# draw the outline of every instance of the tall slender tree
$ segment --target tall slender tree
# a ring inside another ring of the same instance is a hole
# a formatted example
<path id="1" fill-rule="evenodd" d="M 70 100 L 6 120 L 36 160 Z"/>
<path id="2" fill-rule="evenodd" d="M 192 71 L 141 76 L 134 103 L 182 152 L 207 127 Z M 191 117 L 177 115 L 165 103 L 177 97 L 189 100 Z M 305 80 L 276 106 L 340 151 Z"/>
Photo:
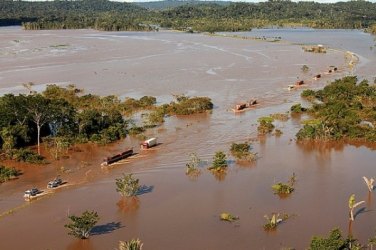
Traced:
<path id="1" fill-rule="evenodd" d="M 50 109 L 50 100 L 45 98 L 41 95 L 39 94 L 35 94 L 37 95 L 32 95 L 28 96 L 28 105 L 26 108 L 29 112 L 31 119 L 35 124 L 37 128 L 37 140 L 38 154 L 40 155 L 40 136 L 42 126 L 47 123 L 50 119 L 52 117 L 53 113 Z"/>

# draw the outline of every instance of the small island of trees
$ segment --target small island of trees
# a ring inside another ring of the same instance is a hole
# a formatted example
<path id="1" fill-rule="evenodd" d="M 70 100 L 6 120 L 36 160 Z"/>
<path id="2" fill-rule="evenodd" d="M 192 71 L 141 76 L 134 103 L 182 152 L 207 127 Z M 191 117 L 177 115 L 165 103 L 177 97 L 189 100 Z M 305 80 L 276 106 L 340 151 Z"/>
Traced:
<path id="1" fill-rule="evenodd" d="M 304 121 L 304 126 L 297 134 L 298 140 L 304 140 L 308 139 L 319 140 L 336 140 L 340 139 L 361 140 L 371 142 L 376 142 L 376 131 L 375 127 L 376 121 L 376 111 L 374 107 L 376 106 L 376 89 L 375 85 L 369 85 L 365 79 L 359 83 L 356 76 L 348 76 L 333 82 L 322 89 L 317 91 L 309 90 L 302 91 L 302 96 L 312 103 L 312 107 L 307 110 L 312 119 Z"/>

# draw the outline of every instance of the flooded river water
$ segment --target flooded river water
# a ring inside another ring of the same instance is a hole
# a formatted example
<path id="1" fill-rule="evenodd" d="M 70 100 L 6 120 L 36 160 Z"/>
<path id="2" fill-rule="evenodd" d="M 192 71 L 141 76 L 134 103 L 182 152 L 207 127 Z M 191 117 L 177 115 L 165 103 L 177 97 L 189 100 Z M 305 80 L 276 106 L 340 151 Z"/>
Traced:
<path id="1" fill-rule="evenodd" d="M 355 193 L 358 200 L 366 200 L 365 209 L 357 215 L 351 227 L 352 235 L 364 242 L 376 233 L 375 194 L 369 194 L 361 176 L 375 176 L 376 155 L 371 145 L 354 145 L 334 143 L 298 144 L 294 137 L 304 117 L 294 117 L 285 122 L 276 122 L 276 127 L 284 132 L 281 136 L 257 137 L 257 119 L 262 116 L 288 111 L 291 105 L 300 101 L 300 91 L 305 88 L 322 88 L 328 81 L 353 73 L 373 82 L 376 72 L 376 50 L 372 36 L 359 31 L 339 30 L 335 31 L 302 29 L 296 30 L 258 30 L 238 35 L 253 37 L 281 37 L 283 41 L 277 42 L 217 36 L 162 31 L 153 33 L 131 32 L 107 33 L 88 30 L 64 31 L 24 31 L 17 29 L 0 29 L 0 94 L 25 92 L 24 83 L 33 82 L 35 90 L 42 90 L 49 82 L 64 85 L 73 83 L 87 92 L 103 95 L 115 94 L 121 97 L 156 96 L 159 103 L 170 102 L 173 94 L 211 97 L 215 106 L 213 113 L 184 117 L 171 117 L 160 127 L 148 131 L 146 135 L 157 137 L 161 145 L 147 152 L 138 152 L 139 140 L 133 137 L 106 147 L 84 146 L 84 151 L 73 153 L 70 158 L 45 166 L 18 166 L 25 172 L 20 178 L 0 185 L 0 249 L 114 249 L 120 240 L 139 238 L 144 242 L 144 249 L 280 249 L 284 247 L 307 248 L 313 235 L 326 234 L 334 227 L 339 227 L 345 235 L 349 233 L 348 212 L 348 197 Z M 215 152 L 220 150 L 227 152 L 230 165 L 225 176 L 215 176 L 204 168 L 196 179 L 185 176 L 185 165 L 191 152 L 196 152 L 201 159 L 210 162 Z M 89 240 L 76 240 L 66 233 L 67 214 L 79 214 L 86 209 L 98 211 L 100 220 Z M 115 190 L 115 179 L 130 171 L 146 186 L 145 192 L 134 199 L 122 199 Z M 58 173 L 69 183 L 52 194 L 28 203 L 23 200 L 23 191 L 32 186 L 44 187 Z M 259 157 L 255 164 L 237 164 L 229 153 L 231 142 L 253 141 L 253 150 Z M 138 154 L 124 163 L 105 170 L 100 167 L 101 158 L 120 151 L 127 146 L 134 146 Z M 297 177 L 296 189 L 292 195 L 282 199 L 273 194 L 271 187 L 275 182 L 286 182 L 294 172 Z M 264 232 L 265 215 L 273 212 L 285 213 L 293 215 L 273 232 Z M 230 111 L 235 104 L 253 98 L 258 99 L 260 105 L 255 109 L 239 114 Z M 302 44 L 319 44 L 330 48 L 326 54 L 307 53 L 302 50 Z M 229 212 L 241 218 L 232 224 L 220 221 L 218 215 L 223 212 Z M 296 91 L 287 91 L 286 86 L 299 80 L 307 82 L 306 86 Z M 324 74 L 332 64 L 340 69 L 336 74 Z M 318 82 L 312 79 L 318 72 L 324 76 Z M 358 62 L 355 67 L 349 67 L 349 61 L 357 58 Z M 300 70 L 306 64 L 310 70 L 307 74 Z M 345 56 L 347 50 L 356 54 L 351 58 Z"/>

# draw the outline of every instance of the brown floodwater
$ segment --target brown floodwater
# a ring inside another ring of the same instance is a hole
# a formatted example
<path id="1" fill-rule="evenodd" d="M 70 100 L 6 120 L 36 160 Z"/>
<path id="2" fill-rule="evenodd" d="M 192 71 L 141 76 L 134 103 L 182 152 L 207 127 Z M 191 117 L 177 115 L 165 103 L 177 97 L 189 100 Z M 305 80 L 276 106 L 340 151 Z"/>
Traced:
<path id="1" fill-rule="evenodd" d="M 329 81 L 353 72 L 370 79 L 375 75 L 375 51 L 358 48 L 373 45 L 373 38 L 358 31 L 342 31 L 329 37 L 326 31 L 314 31 L 313 39 L 323 38 L 323 44 L 332 48 L 325 54 L 305 53 L 297 43 L 316 44 L 314 39 L 299 42 L 297 31 L 284 31 L 281 42 L 269 42 L 173 32 L 139 33 L 134 32 L 106 33 L 88 30 L 64 31 L 26 31 L 0 28 L 0 90 L 1 94 L 25 92 L 22 83 L 33 82 L 35 90 L 41 90 L 49 83 L 65 84 L 73 83 L 87 92 L 103 95 L 114 94 L 123 97 L 156 96 L 159 103 L 169 102 L 174 94 L 211 96 L 215 105 L 213 112 L 189 117 L 171 117 L 160 127 L 147 131 L 147 137 L 156 136 L 161 144 L 151 150 L 139 152 L 137 138 L 129 138 L 105 147 L 90 145 L 81 145 L 69 153 L 70 157 L 47 165 L 34 166 L 5 162 L 23 170 L 20 178 L 0 185 L 0 249 L 114 249 L 120 240 L 141 239 L 146 249 L 280 249 L 284 247 L 307 248 L 313 235 L 326 234 L 334 227 L 339 227 L 345 235 L 349 233 L 348 212 L 348 199 L 351 194 L 366 202 L 351 227 L 351 233 L 363 242 L 375 234 L 376 224 L 374 194 L 369 194 L 361 176 L 375 177 L 375 160 L 374 145 L 337 143 L 297 143 L 294 138 L 304 117 L 294 117 L 285 122 L 276 121 L 276 127 L 284 132 L 281 136 L 257 137 L 257 117 L 287 111 L 292 104 L 301 101 L 299 95 L 303 88 L 320 88 Z M 97 211 L 101 218 L 89 240 L 77 240 L 68 235 L 65 226 L 68 214 L 78 214 L 87 209 Z M 224 175 L 214 175 L 203 166 L 199 175 L 192 177 L 185 176 L 185 167 L 190 153 L 195 152 L 209 164 L 215 152 L 220 150 L 228 153 L 229 167 Z M 123 173 L 134 173 L 144 186 L 143 193 L 136 198 L 122 199 L 115 189 L 115 180 Z M 229 153 L 231 142 L 253 141 L 253 149 L 258 155 L 257 163 L 236 163 Z M 65 185 L 30 202 L 23 201 L 23 191 L 33 186 L 44 189 L 48 181 L 58 174 L 66 181 Z M 102 159 L 132 145 L 137 154 L 123 162 L 106 169 L 99 166 Z M 286 182 L 293 173 L 297 175 L 296 189 L 289 197 L 277 197 L 270 187 L 277 182 Z M 274 212 L 286 213 L 292 216 L 273 232 L 264 232 L 265 216 Z M 260 103 L 258 108 L 236 115 L 230 111 L 234 104 L 256 97 Z M 241 218 L 232 224 L 220 221 L 218 215 L 223 212 L 229 212 Z M 348 50 L 354 52 L 359 60 L 356 67 L 350 69 L 344 52 Z M 307 85 L 295 91 L 289 91 L 285 88 L 298 79 L 306 80 Z M 324 74 L 332 64 L 341 69 L 336 74 Z M 309 73 L 301 73 L 301 65 L 309 65 Z M 322 79 L 315 81 L 311 78 L 318 73 L 323 73 Z M 352 43 L 342 39 L 352 37 Z"/>

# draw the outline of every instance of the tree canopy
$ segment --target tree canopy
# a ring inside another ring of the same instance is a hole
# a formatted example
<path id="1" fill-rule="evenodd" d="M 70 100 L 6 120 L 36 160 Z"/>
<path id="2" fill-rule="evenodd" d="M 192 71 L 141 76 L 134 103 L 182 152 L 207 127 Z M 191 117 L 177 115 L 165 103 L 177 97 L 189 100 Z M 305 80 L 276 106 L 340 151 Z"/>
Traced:
<path id="1" fill-rule="evenodd" d="M 354 1 L 333 3 L 301 2 L 295 2 L 283 0 L 274 0 L 257 3 L 246 3 L 228 2 L 222 3 L 198 1 L 165 1 L 158 3 L 159 8 L 152 8 L 147 3 L 139 4 L 113 2 L 106 0 L 59 0 L 42 2 L 12 1 L 0 1 L 0 25 L 22 25 L 26 29 L 62 29 L 91 28 L 114 31 L 123 30 L 155 30 L 158 26 L 183 30 L 204 31 L 212 32 L 219 31 L 229 31 L 250 30 L 251 28 L 272 25 L 302 25 L 317 28 L 366 28 L 373 33 L 376 22 L 376 3 L 364 1 Z"/>
<path id="2" fill-rule="evenodd" d="M 306 98 L 312 102 L 312 107 L 306 111 L 311 115 L 312 119 L 304 121 L 304 126 L 297 134 L 297 139 L 318 139 L 322 140 L 355 139 L 359 139 L 374 142 L 376 141 L 376 113 L 375 109 L 376 101 L 376 89 L 375 85 L 369 85 L 366 80 L 358 82 L 356 76 L 350 76 L 336 80 L 322 89 L 317 91 L 307 90 L 303 91 L 302 97 Z"/>

